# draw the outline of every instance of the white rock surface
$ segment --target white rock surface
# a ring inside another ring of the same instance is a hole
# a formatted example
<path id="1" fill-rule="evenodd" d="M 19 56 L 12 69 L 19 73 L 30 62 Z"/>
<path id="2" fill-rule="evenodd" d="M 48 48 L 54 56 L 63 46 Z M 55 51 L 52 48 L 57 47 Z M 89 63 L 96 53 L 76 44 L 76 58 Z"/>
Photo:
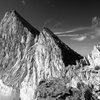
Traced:
<path id="1" fill-rule="evenodd" d="M 38 30 L 33 27 L 26 21 L 15 11 L 11 11 L 6 13 L 0 25 L 0 79 L 2 80 L 4 85 L 15 90 L 16 90 L 16 88 L 18 93 L 15 93 L 15 97 L 16 95 L 22 100 L 35 100 L 35 92 L 37 88 L 37 86 L 41 80 L 45 79 L 62 77 L 62 72 L 64 68 L 65 67 L 69 64 L 71 64 L 71 65 L 76 63 L 76 60 L 83 58 L 83 57 L 68 47 L 68 46 L 61 42 L 61 40 L 56 36 L 50 30 L 46 28 L 43 29 L 43 32 L 40 33 Z"/>
<path id="2" fill-rule="evenodd" d="M 98 46 L 94 46 L 94 48 L 92 52 L 88 55 L 88 59 L 91 65 L 96 66 L 100 66 L 100 44 L 96 45 Z"/>

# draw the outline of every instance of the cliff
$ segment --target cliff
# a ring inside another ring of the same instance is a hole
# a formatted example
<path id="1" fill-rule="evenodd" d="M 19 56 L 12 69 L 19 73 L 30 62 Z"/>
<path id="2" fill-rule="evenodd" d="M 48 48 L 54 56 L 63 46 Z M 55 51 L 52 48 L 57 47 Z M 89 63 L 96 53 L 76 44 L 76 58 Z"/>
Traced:
<path id="1" fill-rule="evenodd" d="M 21 100 L 35 100 L 35 91 L 37 90 L 37 86 L 39 85 L 42 80 L 47 79 L 60 78 L 62 77 L 62 73 L 64 69 L 65 68 L 69 65 L 77 64 L 76 63 L 76 59 L 77 61 L 83 58 L 82 56 L 77 53 L 68 46 L 61 41 L 57 36 L 53 34 L 54 33 L 47 28 L 44 28 L 42 32 L 40 32 L 35 28 L 31 25 L 15 11 L 11 11 L 6 13 L 0 24 L 0 74 L 1 84 L 3 83 L 5 88 L 7 85 L 8 90 L 12 93 L 8 95 L 9 98 L 13 100 L 12 94 L 17 95 L 18 95 Z M 14 93 L 13 91 L 14 89 Z M 17 90 L 17 94 L 16 92 Z"/>

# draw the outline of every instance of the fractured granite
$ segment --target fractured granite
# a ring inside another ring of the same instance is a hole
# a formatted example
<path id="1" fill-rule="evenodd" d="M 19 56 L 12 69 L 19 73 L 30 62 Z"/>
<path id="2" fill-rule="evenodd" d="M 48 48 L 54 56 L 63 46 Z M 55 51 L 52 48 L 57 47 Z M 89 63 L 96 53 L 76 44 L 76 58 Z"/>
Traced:
<path id="1" fill-rule="evenodd" d="M 100 100 L 100 48 L 100 44 L 94 47 L 93 51 L 87 56 L 89 57 L 83 57 L 70 48 L 69 46 L 65 44 L 49 29 L 44 27 L 42 32 L 40 32 L 31 25 L 15 11 L 11 11 L 6 13 L 0 24 L 0 100 L 54 100 Z"/>
<path id="2" fill-rule="evenodd" d="M 15 11 L 9 11 L 11 12 L 7 12 L 1 22 L 0 27 L 0 79 L 4 85 L 13 90 L 17 91 L 21 100 L 35 100 L 35 92 L 37 88 L 37 86 L 43 79 L 47 79 L 58 78 L 62 77 L 62 73 L 64 68 L 70 64 L 71 65 L 75 64 L 77 59 L 78 60 L 79 60 L 83 58 L 83 57 L 74 51 L 69 47 L 66 45 L 55 35 L 47 28 L 45 28 L 44 27 L 43 32 L 40 32 L 32 26 L 25 20 Z"/>

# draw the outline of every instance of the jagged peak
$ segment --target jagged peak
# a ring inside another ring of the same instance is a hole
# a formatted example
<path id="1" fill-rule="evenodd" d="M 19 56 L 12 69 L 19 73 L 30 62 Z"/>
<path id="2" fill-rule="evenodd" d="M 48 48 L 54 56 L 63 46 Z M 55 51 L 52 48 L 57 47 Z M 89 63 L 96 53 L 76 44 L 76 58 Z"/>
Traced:
<path id="1" fill-rule="evenodd" d="M 13 16 L 13 15 L 16 16 L 17 15 L 17 11 L 15 10 L 10 10 L 12 11 L 8 11 L 4 14 L 6 15 L 10 15 L 9 14 Z"/>
<path id="2" fill-rule="evenodd" d="M 54 34 L 49 28 L 45 27 L 43 29 L 43 34 L 48 34 L 53 37 L 57 44 L 61 43 L 61 44 L 65 46 L 69 49 L 69 47 L 62 42 L 57 35 Z"/>
<path id="3" fill-rule="evenodd" d="M 100 64 L 100 60 L 99 62 L 100 58 L 100 43 L 96 45 L 95 45 L 92 51 L 88 56 L 88 59 L 91 65 L 95 66 L 99 66 Z"/>
<path id="4" fill-rule="evenodd" d="M 17 11 L 13 10 L 9 11 L 7 11 L 4 16 L 1 22 L 1 24 L 5 22 L 9 17 L 12 18 L 16 17 L 17 19 L 17 13 L 18 15 Z M 6 20 L 5 21 L 5 19 L 6 19 Z"/>
<path id="5" fill-rule="evenodd" d="M 94 55 L 99 53 L 100 55 L 100 42 L 99 44 L 95 45 L 91 53 L 93 55 Z"/>
<path id="6" fill-rule="evenodd" d="M 52 32 L 49 28 L 45 27 L 43 27 L 43 33 L 48 32 L 52 33 Z"/>
<path id="7" fill-rule="evenodd" d="M 92 55 L 99 53 L 100 53 L 100 43 L 98 43 L 98 44 L 94 46 L 92 52 L 91 51 Z"/>
<path id="8" fill-rule="evenodd" d="M 71 65 L 76 63 L 75 59 L 76 60 L 83 59 L 83 56 L 82 56 L 76 52 L 67 45 L 60 40 L 59 37 L 54 34 L 49 28 L 45 27 L 44 26 L 42 34 L 43 32 L 44 36 L 49 35 L 52 39 L 53 37 L 53 39 L 58 46 L 61 50 L 62 56 L 63 61 L 64 61 L 66 67 L 68 64 L 72 64 Z M 68 57 L 68 58 L 67 59 L 67 57 Z M 70 61 L 70 59 L 71 59 L 71 60 Z"/>
<path id="9" fill-rule="evenodd" d="M 4 17 L 1 22 L 1 26 L 9 20 L 15 19 L 15 22 L 18 21 L 32 33 L 34 33 L 35 35 L 35 33 L 39 35 L 40 32 L 30 24 L 15 10 L 11 10 L 11 11 L 6 12 L 4 16 Z"/>
<path id="10" fill-rule="evenodd" d="M 48 28 L 47 27 L 43 27 L 43 29 L 42 33 L 46 35 L 47 34 L 51 36 L 53 36 L 53 32 Z"/>

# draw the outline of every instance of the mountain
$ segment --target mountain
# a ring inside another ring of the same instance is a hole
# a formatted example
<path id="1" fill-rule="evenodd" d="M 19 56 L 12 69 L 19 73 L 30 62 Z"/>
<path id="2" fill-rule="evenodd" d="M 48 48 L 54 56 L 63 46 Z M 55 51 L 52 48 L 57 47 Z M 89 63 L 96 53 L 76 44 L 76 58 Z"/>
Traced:
<path id="1" fill-rule="evenodd" d="M 40 32 L 35 28 L 31 25 L 15 11 L 13 10 L 14 11 L 7 12 L 2 20 L 0 24 L 0 77 L 1 83 L 0 88 L 6 88 L 9 90 L 7 91 L 6 89 L 7 99 L 13 100 L 17 95 L 17 99 L 26 100 L 35 100 L 35 92 L 37 88 L 37 84 L 38 86 L 40 84 L 42 80 L 47 79 L 60 78 L 62 77 L 62 73 L 65 67 L 66 68 L 68 65 L 72 65 L 77 63 L 75 62 L 83 58 L 82 56 L 77 53 L 68 46 L 61 41 L 52 31 L 47 28 L 44 28 L 42 32 Z M 4 92 L 3 94 L 2 91 L 6 92 L 3 89 L 0 94 L 5 96 Z"/>
<path id="2" fill-rule="evenodd" d="M 88 55 L 88 59 L 91 65 L 96 66 L 100 66 L 100 44 L 96 44 L 98 45 L 94 46 L 94 48 L 90 54 Z"/>

